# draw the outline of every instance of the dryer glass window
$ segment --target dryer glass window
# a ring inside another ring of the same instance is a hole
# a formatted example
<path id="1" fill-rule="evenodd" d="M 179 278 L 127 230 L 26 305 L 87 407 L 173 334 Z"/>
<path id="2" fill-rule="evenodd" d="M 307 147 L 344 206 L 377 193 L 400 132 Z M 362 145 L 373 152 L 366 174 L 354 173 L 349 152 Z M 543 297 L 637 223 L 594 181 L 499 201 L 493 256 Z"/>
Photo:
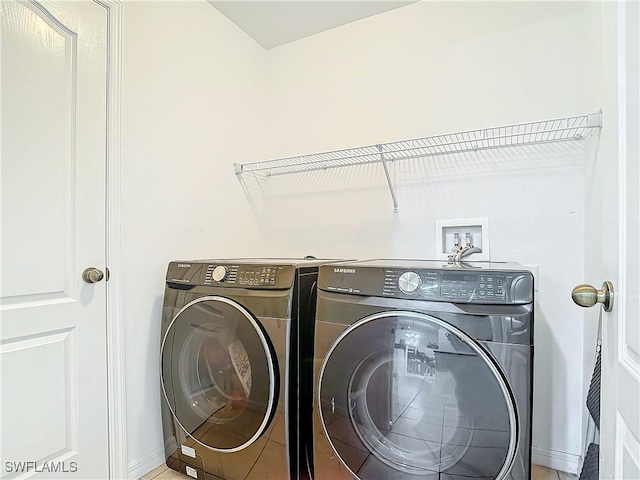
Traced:
<path id="1" fill-rule="evenodd" d="M 456 479 L 463 478 L 496 479 L 507 469 L 514 457 L 517 437 L 517 414 L 511 392 L 499 368 L 486 349 L 454 327 L 440 320 L 423 314 L 408 312 L 381 313 L 364 319 L 345 330 L 330 349 L 321 371 L 320 396 L 320 410 L 324 428 L 335 451 L 348 468 L 363 480 L 382 478 Z"/>
<path id="2" fill-rule="evenodd" d="M 244 308 L 232 301 L 221 297 L 203 297 L 185 307 L 175 318 L 167 331 L 162 350 L 162 380 L 167 400 L 176 419 L 187 433 L 202 444 L 216 450 L 237 451 L 247 446 L 257 439 L 268 426 L 277 403 L 278 381 L 276 359 L 270 344 L 259 323 Z"/>
<path id="3" fill-rule="evenodd" d="M 252 382 L 251 362 L 243 344 L 229 328 L 213 323 L 209 323 L 193 327 L 180 350 L 179 359 L 179 378 L 181 390 L 186 393 L 193 408 L 203 419 L 208 419 L 215 423 L 225 423 L 241 414 L 246 407 L 251 390 Z"/>

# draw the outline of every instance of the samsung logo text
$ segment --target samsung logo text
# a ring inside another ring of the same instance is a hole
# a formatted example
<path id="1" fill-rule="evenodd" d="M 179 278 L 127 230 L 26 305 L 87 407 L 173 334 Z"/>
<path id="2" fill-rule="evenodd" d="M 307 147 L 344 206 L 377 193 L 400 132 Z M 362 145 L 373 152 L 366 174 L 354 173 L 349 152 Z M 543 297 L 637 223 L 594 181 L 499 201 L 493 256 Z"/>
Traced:
<path id="1" fill-rule="evenodd" d="M 357 271 L 356 270 L 355 268 L 334 268 L 333 272 L 336 273 L 342 273 L 353 274 Z"/>

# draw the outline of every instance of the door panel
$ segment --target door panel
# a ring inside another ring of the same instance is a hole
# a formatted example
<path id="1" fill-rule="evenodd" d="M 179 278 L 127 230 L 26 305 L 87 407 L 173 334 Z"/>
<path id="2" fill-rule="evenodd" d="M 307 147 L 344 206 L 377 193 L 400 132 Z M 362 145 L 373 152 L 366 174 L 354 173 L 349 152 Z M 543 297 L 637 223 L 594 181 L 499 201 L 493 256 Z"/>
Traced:
<path id="1" fill-rule="evenodd" d="M 73 387 L 77 380 L 77 373 L 74 366 L 77 361 L 77 352 L 75 346 L 75 331 L 67 330 L 60 332 L 51 332 L 2 344 L 3 384 L 17 384 L 21 380 L 15 377 L 24 373 L 24 366 L 39 370 L 37 382 L 21 382 L 21 389 L 8 389 L 3 394 L 3 459 L 24 459 L 23 445 L 10 436 L 4 432 L 35 432 L 42 431 L 42 426 L 47 425 L 48 435 L 34 435 L 30 441 L 30 458 L 51 460 L 56 457 L 70 455 L 76 447 L 78 437 L 77 410 L 77 395 Z"/>
<path id="2" fill-rule="evenodd" d="M 67 477 L 73 470 L 82 478 L 108 478 L 106 340 L 106 282 L 87 285 L 81 279 L 83 269 L 92 266 L 105 270 L 106 224 L 107 10 L 96 2 L 27 2 L 5 1 L 0 4 L 2 15 L 2 189 L 1 304 L 2 446 L 3 478 L 12 478 L 19 474 L 33 475 L 48 460 Z M 16 462 L 36 462 L 19 467 Z"/>
<path id="3" fill-rule="evenodd" d="M 72 219 L 75 213 L 73 204 L 74 152 L 72 143 L 76 132 L 73 117 L 75 106 L 77 79 L 75 65 L 77 50 L 76 34 L 33 5 L 10 2 L 4 5 L 3 49 L 2 53 L 3 91 L 12 93 L 3 95 L 3 128 L 2 157 L 20 160 L 3 162 L 3 182 L 2 201 L 11 206 L 2 210 L 2 265 L 3 301 L 18 304 L 39 299 L 44 294 L 67 298 L 71 295 L 71 255 L 74 244 Z"/>

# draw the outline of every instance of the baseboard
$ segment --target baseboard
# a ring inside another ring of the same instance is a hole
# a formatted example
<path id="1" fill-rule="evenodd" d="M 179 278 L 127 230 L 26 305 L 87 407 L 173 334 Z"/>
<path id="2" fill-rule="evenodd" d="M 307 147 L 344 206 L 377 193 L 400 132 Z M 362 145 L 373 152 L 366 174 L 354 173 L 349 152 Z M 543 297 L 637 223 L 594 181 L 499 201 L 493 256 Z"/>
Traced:
<path id="1" fill-rule="evenodd" d="M 129 462 L 128 467 L 128 479 L 133 480 L 139 479 L 146 474 L 165 463 L 166 460 L 164 447 L 163 447 L 146 455 L 139 459 Z"/>
<path id="2" fill-rule="evenodd" d="M 536 446 L 532 446 L 532 463 L 553 469 L 574 474 L 578 473 L 580 462 L 580 455 L 577 455 L 564 452 Z"/>

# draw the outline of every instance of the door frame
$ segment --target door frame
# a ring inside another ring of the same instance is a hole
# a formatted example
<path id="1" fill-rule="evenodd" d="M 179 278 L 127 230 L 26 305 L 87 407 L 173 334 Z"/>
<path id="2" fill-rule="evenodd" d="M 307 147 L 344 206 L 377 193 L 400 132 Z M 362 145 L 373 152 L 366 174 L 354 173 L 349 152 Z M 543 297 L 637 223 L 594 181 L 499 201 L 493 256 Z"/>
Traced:
<path id="1" fill-rule="evenodd" d="M 106 326 L 107 330 L 107 394 L 109 462 L 109 479 L 128 478 L 127 431 L 126 418 L 126 381 L 124 319 L 124 296 L 122 255 L 121 165 L 121 101 L 122 79 L 122 14 L 123 0 L 92 0 L 107 11 L 107 121 L 106 170 L 106 266 L 108 270 Z"/>

